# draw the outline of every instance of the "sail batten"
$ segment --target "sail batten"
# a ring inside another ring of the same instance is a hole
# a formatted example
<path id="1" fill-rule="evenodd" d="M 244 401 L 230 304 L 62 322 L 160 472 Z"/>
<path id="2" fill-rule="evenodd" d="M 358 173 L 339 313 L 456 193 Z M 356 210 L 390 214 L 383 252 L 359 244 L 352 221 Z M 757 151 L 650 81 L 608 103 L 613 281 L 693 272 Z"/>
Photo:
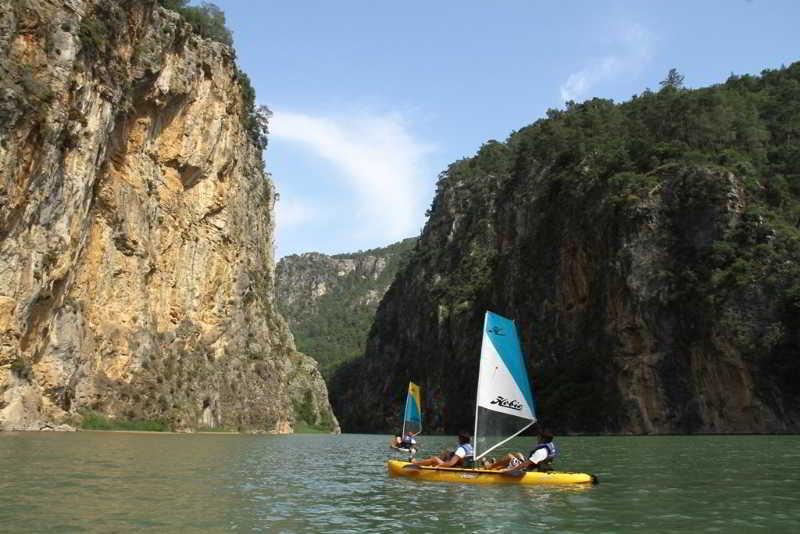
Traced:
<path id="1" fill-rule="evenodd" d="M 515 324 L 511 320 L 491 312 L 486 312 L 484 324 L 476 404 L 475 429 L 475 458 L 479 459 L 519 434 L 536 422 L 533 398 Z"/>

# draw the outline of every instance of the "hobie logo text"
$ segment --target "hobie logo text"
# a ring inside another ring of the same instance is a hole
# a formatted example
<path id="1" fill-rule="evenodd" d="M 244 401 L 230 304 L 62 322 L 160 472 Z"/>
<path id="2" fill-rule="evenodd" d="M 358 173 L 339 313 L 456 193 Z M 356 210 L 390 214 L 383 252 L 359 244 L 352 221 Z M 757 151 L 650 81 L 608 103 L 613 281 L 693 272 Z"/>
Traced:
<path id="1" fill-rule="evenodd" d="M 515 400 L 508 400 L 500 396 L 496 396 L 498 397 L 489 404 L 495 405 L 499 405 L 500 407 L 509 408 L 514 410 L 521 411 L 522 407 L 521 403 Z"/>

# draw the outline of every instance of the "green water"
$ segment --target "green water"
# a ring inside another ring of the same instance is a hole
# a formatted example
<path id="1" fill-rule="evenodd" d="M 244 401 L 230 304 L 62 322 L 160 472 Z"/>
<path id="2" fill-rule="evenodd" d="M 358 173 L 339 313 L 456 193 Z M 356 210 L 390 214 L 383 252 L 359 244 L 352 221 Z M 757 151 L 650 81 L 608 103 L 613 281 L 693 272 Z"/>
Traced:
<path id="1" fill-rule="evenodd" d="M 277 436 L 141 434 L 86 432 L 70 434 L 48 433 L 0 433 L 0 532 L 119 532 L 145 530 L 156 532 L 228 531 L 255 532 L 399 532 L 519 532 L 539 530 L 566 532 L 680 531 L 743 532 L 768 529 L 777 532 L 800 532 L 800 436 L 594 437 L 560 438 L 559 468 L 592 472 L 600 477 L 599 486 L 583 488 L 484 486 L 427 483 L 387 477 L 385 463 L 389 455 L 388 436 L 347 435 L 339 436 L 315 435 Z M 428 452 L 451 444 L 452 438 L 429 437 L 423 444 Z M 527 450 L 529 438 L 516 443 Z"/>

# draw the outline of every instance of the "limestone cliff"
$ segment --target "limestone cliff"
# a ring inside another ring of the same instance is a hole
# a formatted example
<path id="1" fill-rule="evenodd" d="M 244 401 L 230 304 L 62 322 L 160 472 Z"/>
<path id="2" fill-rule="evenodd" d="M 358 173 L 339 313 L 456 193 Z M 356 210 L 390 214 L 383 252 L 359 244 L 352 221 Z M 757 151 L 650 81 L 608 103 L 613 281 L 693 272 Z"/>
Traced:
<path id="1" fill-rule="evenodd" d="M 410 238 L 385 247 L 331 256 L 314 252 L 284 257 L 278 262 L 276 272 L 276 291 L 278 307 L 289 323 L 299 349 L 317 360 L 326 379 L 344 362 L 363 355 L 366 339 L 378 304 L 413 249 L 417 239 Z"/>
<path id="2" fill-rule="evenodd" d="M 452 432 L 472 426 L 483 314 L 487 308 L 517 320 L 543 424 L 562 432 L 798 432 L 800 426 L 800 153 L 797 149 L 800 115 L 800 64 L 755 76 L 733 77 L 720 86 L 690 91 L 666 82 L 659 93 L 647 92 L 622 105 L 598 99 L 547 112 L 549 116 L 511 135 L 505 143 L 487 142 L 475 157 L 454 163 L 442 176 L 418 247 L 380 304 L 364 357 L 339 368 L 330 387 L 334 405 L 346 431 L 397 429 L 408 380 L 421 384 L 427 428 Z"/>
<path id="3" fill-rule="evenodd" d="M 47 422 L 74 419 L 89 409 L 117 418 L 166 420 L 175 428 L 217 427 L 290 433 L 303 403 L 306 424 L 337 427 L 328 403 L 326 387 L 313 361 L 295 350 L 288 328 L 274 307 L 273 225 L 274 187 L 263 167 L 258 136 L 248 123 L 253 113 L 231 47 L 198 35 L 177 13 L 161 8 L 155 1 L 17 0 L 0 4 L 0 367 L 0 428 L 37 429 Z"/>

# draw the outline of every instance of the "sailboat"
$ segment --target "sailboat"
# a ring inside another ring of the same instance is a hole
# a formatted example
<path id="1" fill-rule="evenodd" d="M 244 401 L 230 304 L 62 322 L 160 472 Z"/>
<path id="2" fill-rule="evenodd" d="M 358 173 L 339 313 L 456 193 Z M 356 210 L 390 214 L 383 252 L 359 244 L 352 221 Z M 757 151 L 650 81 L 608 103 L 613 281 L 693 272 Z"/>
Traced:
<path id="1" fill-rule="evenodd" d="M 476 401 L 474 436 L 474 452 L 476 462 L 523 432 L 536 422 L 535 406 L 515 323 L 511 320 L 487 310 L 485 315 Z M 598 482 L 592 474 L 551 471 L 545 472 L 504 472 L 479 468 L 468 468 L 417 466 L 408 462 L 389 460 L 388 465 L 389 475 L 412 477 L 421 480 L 495 484 L 499 483 L 528 484 L 590 484 Z"/>
<path id="2" fill-rule="evenodd" d="M 422 430 L 422 417 L 420 387 L 413 382 L 409 382 L 409 386 L 404 410 L 402 431 L 400 435 L 405 437 L 406 433 L 410 433 L 414 436 L 418 435 Z M 402 446 L 392 445 L 392 448 L 404 452 L 411 452 L 413 448 Z"/>

